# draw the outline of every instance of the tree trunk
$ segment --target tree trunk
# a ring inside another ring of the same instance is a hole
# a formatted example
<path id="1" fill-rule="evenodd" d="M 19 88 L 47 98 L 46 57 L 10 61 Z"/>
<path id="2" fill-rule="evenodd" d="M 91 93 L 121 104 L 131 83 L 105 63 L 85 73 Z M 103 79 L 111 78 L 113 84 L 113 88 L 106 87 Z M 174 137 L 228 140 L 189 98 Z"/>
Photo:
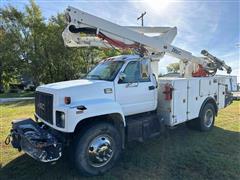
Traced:
<path id="1" fill-rule="evenodd" d="M 0 93 L 3 93 L 4 92 L 3 83 L 3 77 L 2 79 L 3 75 L 3 71 L 2 62 L 0 62 Z"/>

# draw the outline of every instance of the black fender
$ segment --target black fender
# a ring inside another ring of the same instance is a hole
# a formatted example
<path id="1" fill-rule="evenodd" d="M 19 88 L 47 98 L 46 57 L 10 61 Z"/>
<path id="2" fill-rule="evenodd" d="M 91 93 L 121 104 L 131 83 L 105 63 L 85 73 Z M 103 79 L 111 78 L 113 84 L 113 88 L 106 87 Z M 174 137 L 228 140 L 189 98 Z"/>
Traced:
<path id="1" fill-rule="evenodd" d="M 207 97 L 202 104 L 202 105 L 200 109 L 198 117 L 199 117 L 202 110 L 207 103 L 209 103 L 213 104 L 215 111 L 216 117 L 218 112 L 218 107 L 215 99 L 211 97 Z"/>

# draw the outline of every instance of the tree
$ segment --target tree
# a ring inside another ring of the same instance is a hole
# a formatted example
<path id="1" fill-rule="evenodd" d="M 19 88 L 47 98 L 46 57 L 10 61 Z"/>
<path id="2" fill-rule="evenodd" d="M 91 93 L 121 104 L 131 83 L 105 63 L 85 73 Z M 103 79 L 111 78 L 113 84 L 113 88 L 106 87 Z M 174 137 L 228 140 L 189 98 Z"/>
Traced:
<path id="1" fill-rule="evenodd" d="M 25 63 L 24 59 L 23 58 L 25 53 L 24 38 L 27 37 L 27 33 L 25 30 L 24 18 L 24 14 L 20 12 L 16 9 L 13 7 L 9 6 L 4 9 L 0 9 L 0 22 L 1 20 L 0 29 L 0 64 L 1 68 L 0 73 L 0 86 L 4 86 L 6 87 L 11 81 L 16 80 L 19 75 L 20 75 Z"/>
<path id="2" fill-rule="evenodd" d="M 30 0 L 30 5 L 25 7 L 25 19 L 26 29 L 29 33 L 29 35 L 26 42 L 27 42 L 27 49 L 26 53 L 25 58 L 29 64 L 28 65 L 27 71 L 24 72 L 28 74 L 28 75 L 32 77 L 33 83 L 38 86 L 42 79 L 45 75 L 44 71 L 47 67 L 45 61 L 47 61 L 45 45 L 47 37 L 47 26 L 45 23 L 40 9 L 33 0 Z"/>
<path id="3" fill-rule="evenodd" d="M 103 49 L 91 47 L 79 48 L 71 48 L 65 47 L 62 37 L 62 32 L 66 26 L 63 14 L 59 14 L 50 18 L 46 21 L 43 17 L 40 9 L 34 1 L 30 0 L 30 5 L 26 6 L 24 11 L 20 11 L 11 6 L 0 9 L 0 18 L 1 22 L 0 35 L 0 84 L 7 84 L 17 80 L 24 75 L 32 78 L 33 83 L 37 86 L 41 83 L 49 83 L 59 81 L 75 79 L 88 72 L 91 67 L 96 64 L 99 60 L 110 56 L 119 55 L 121 52 L 113 49 Z M 121 53 L 128 53 L 131 51 L 125 51 Z"/>
<path id="4" fill-rule="evenodd" d="M 168 65 L 167 68 L 168 73 L 177 73 L 179 71 L 180 67 L 179 68 L 179 63 L 172 63 Z"/>

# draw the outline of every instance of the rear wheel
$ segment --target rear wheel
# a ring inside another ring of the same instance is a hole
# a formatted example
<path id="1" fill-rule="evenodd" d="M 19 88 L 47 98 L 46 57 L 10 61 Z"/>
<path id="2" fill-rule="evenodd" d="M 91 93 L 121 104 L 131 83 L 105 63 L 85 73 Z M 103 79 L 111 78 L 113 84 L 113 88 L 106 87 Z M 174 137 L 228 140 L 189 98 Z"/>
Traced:
<path id="1" fill-rule="evenodd" d="M 82 173 L 86 175 L 98 175 L 103 173 L 110 169 L 114 165 L 118 158 L 120 154 L 121 150 L 121 137 L 119 131 L 112 125 L 108 123 L 98 123 L 88 128 L 85 132 L 81 133 L 77 136 L 74 148 L 74 160 L 76 168 Z"/>
<path id="2" fill-rule="evenodd" d="M 199 117 L 196 119 L 190 121 L 186 123 L 188 128 L 192 129 L 196 129 L 202 131 L 207 131 L 211 130 L 214 125 L 215 117 L 216 113 L 213 104 L 209 103 L 207 103 L 201 111 Z"/>

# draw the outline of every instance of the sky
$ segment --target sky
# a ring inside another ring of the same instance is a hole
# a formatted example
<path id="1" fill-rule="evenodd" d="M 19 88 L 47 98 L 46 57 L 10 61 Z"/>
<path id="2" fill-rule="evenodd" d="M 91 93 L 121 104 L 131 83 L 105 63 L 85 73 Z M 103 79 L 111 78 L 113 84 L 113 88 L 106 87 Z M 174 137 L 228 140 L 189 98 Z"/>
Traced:
<path id="1" fill-rule="evenodd" d="M 36 3 L 39 5 L 46 20 L 53 15 L 63 12 L 69 5 L 92 14 L 116 23 L 120 25 L 141 25 L 141 21 L 137 21 L 137 17 L 144 11 L 147 13 L 144 17 L 144 26 L 168 26 L 172 27 L 176 26 L 178 29 L 178 33 L 173 43 L 171 44 L 191 52 L 195 55 L 200 56 L 201 49 L 205 49 L 231 66 L 233 70 L 232 75 L 236 75 L 240 76 L 240 0 L 205 0 L 201 1 L 197 0 L 171 0 L 102 0 L 41 0 L 36 0 Z M 14 6 L 21 10 L 29 3 L 27 0 L 0 0 L 0 6 L 4 7 L 9 4 Z M 159 64 L 161 74 L 166 72 L 166 65 L 170 63 L 177 62 L 177 60 L 169 56 L 165 56 Z M 222 71 L 217 71 L 221 74 L 226 74 Z"/>

